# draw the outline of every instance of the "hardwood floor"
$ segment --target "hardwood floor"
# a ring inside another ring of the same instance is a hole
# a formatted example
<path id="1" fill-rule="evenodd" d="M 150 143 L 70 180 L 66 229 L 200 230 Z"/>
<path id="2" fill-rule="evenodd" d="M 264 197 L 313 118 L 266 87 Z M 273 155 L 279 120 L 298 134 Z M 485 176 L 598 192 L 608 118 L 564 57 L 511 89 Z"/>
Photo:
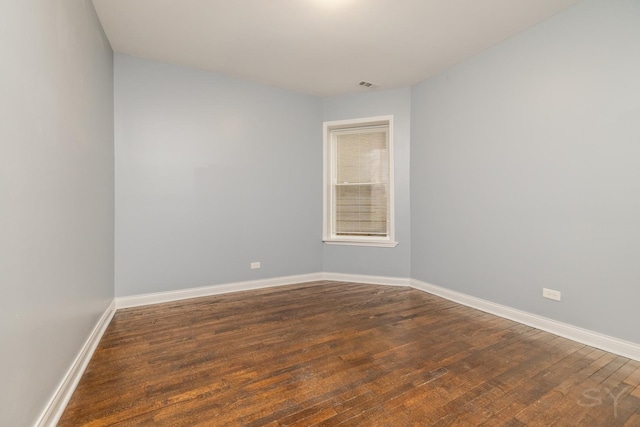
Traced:
<path id="1" fill-rule="evenodd" d="M 60 421 L 59 426 L 150 425 L 181 426 L 391 426 L 575 426 L 640 426 L 640 363 L 408 288 L 332 282 L 317 282 L 195 299 L 117 311 Z"/>

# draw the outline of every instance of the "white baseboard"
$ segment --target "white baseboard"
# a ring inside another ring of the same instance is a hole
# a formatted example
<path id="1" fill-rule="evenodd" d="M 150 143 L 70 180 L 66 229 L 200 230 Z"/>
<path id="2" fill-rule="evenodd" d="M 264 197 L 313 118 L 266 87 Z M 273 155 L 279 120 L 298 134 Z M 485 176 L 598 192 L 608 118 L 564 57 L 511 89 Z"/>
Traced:
<path id="1" fill-rule="evenodd" d="M 324 280 L 324 273 L 311 273 L 309 274 L 297 275 L 225 284 L 193 288 L 171 291 L 129 296 L 119 297 L 115 299 L 117 309 L 134 307 L 176 301 L 180 300 L 221 294 L 265 288 L 300 283 Z"/>
<path id="2" fill-rule="evenodd" d="M 41 427 L 52 427 L 57 424 L 64 411 L 92 356 L 110 322 L 116 311 L 115 301 L 112 301 L 97 323 L 74 361 L 61 382 L 34 426 Z"/>
<path id="3" fill-rule="evenodd" d="M 635 360 L 640 361 L 640 344 L 633 343 L 561 322 L 471 296 L 414 279 L 411 279 L 411 287 L 473 308 L 511 320 L 570 339 L 574 341 L 594 347 Z"/>
<path id="4" fill-rule="evenodd" d="M 324 281 L 325 280 L 361 283 L 394 286 L 410 286 L 410 279 L 408 278 L 389 277 L 364 275 L 336 273 L 322 273 Z"/>
<path id="5" fill-rule="evenodd" d="M 128 308 L 176 301 L 193 298 L 250 290 L 301 283 L 324 280 L 352 282 L 396 286 L 410 286 L 410 279 L 376 276 L 335 273 L 311 273 L 301 275 L 287 276 L 258 280 L 208 286 L 171 291 L 120 297 L 115 298 L 117 309 Z"/>

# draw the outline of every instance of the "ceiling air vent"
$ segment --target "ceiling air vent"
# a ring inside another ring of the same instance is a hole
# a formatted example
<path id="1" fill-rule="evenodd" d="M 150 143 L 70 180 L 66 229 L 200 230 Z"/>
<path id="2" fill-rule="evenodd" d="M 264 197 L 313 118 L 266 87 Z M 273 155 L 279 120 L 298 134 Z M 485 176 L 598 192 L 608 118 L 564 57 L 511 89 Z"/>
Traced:
<path id="1" fill-rule="evenodd" d="M 358 83 L 359 85 L 360 86 L 368 88 L 377 87 L 380 85 L 371 82 L 365 81 L 363 80 Z"/>

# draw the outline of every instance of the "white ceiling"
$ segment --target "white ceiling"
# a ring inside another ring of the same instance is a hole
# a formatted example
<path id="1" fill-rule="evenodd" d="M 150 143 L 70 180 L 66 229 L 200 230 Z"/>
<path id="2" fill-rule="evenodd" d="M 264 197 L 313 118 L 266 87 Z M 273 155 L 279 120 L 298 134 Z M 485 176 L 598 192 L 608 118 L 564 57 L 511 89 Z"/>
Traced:
<path id="1" fill-rule="evenodd" d="M 328 96 L 372 90 L 357 86 L 361 79 L 378 84 L 383 89 L 410 86 L 551 16 L 581 0 L 93 0 L 96 10 L 114 51 L 141 57 L 195 67 L 278 87 L 321 96 Z"/>

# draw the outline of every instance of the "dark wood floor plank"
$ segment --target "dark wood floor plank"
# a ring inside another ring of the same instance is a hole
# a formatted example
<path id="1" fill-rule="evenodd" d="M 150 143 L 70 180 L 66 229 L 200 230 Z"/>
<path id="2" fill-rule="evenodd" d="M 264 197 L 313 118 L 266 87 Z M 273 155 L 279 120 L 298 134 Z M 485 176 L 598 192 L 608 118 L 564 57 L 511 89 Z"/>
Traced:
<path id="1" fill-rule="evenodd" d="M 312 426 L 479 426 L 568 425 L 640 425 L 640 363 L 598 350 L 409 288 L 324 281 L 200 298 L 117 311 L 60 421 L 59 426 Z"/>

